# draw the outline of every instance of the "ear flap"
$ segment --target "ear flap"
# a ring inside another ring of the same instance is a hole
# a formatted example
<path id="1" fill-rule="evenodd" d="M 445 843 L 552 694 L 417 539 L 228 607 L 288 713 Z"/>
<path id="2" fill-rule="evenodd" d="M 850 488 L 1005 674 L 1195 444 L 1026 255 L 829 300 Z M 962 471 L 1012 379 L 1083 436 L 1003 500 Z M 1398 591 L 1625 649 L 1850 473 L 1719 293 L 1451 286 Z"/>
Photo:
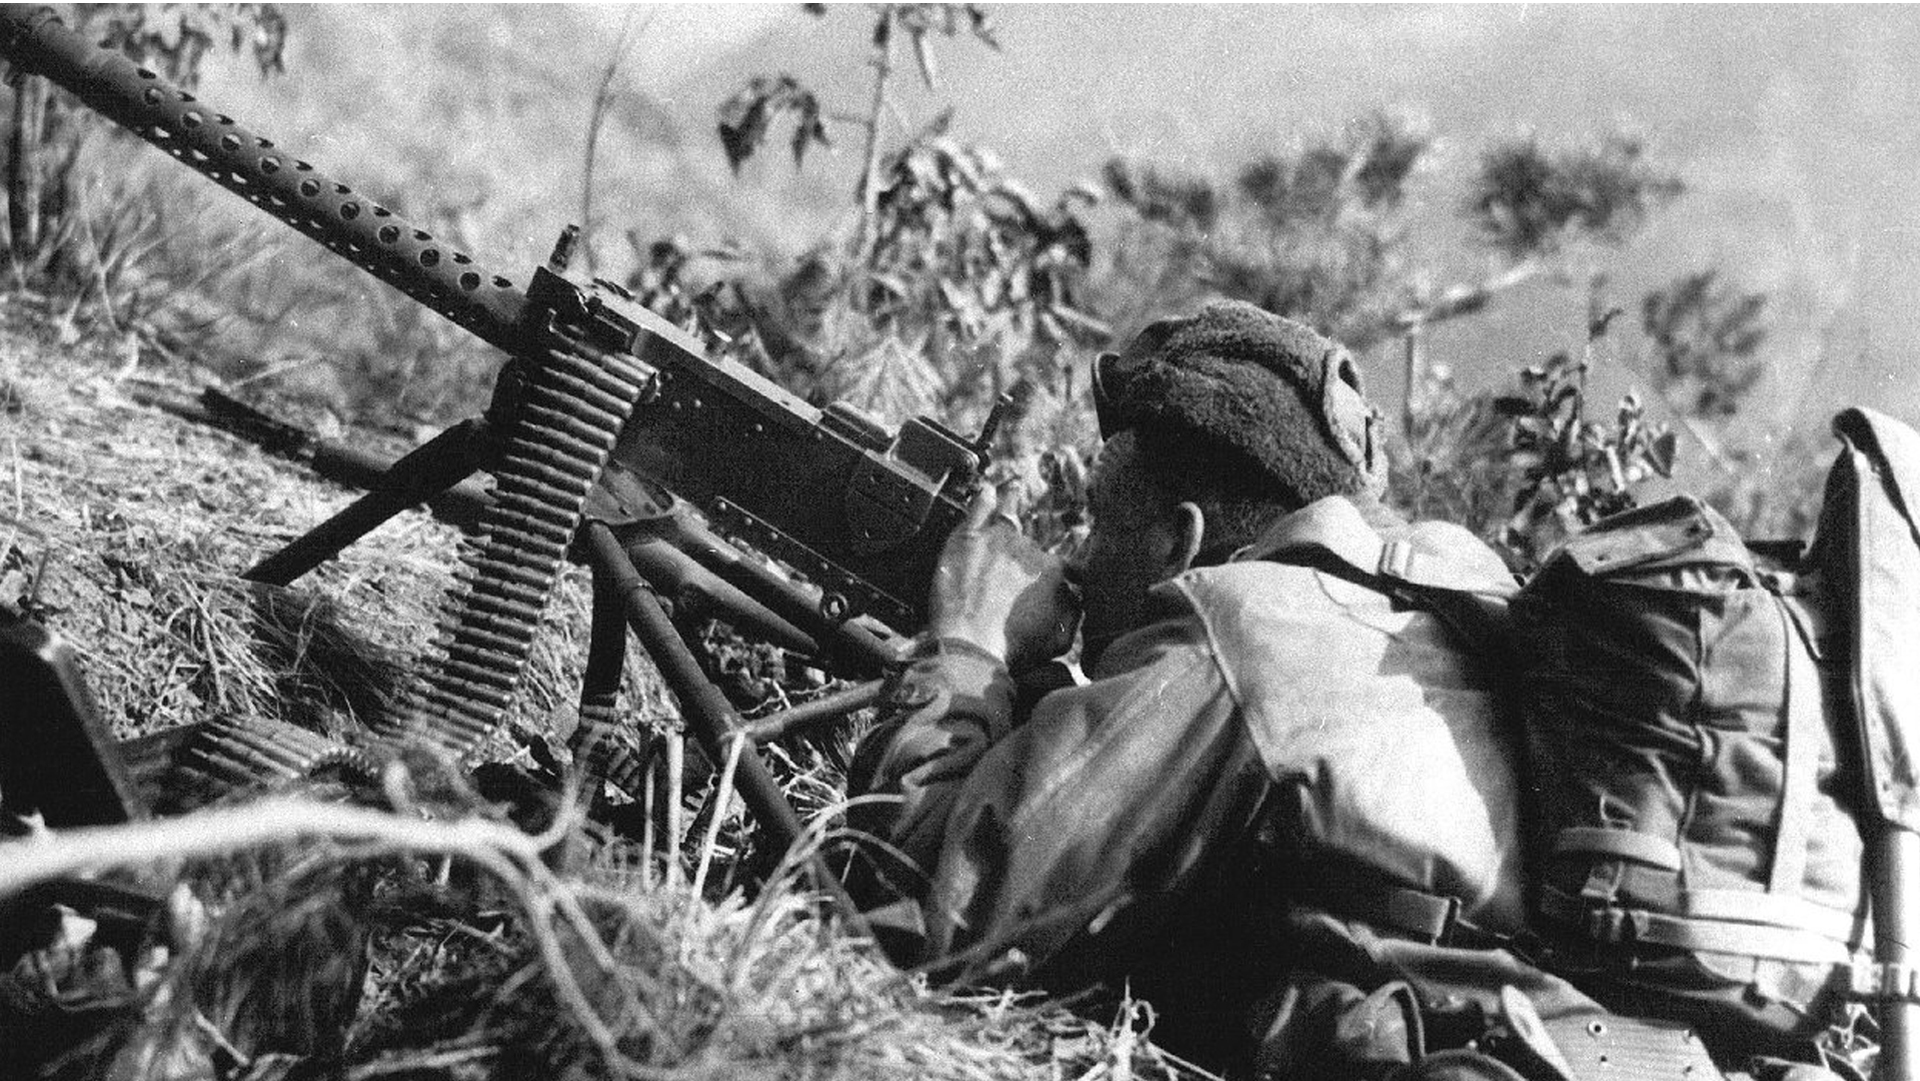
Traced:
<path id="1" fill-rule="evenodd" d="M 1381 415 L 1366 399 L 1358 366 L 1346 350 L 1336 348 L 1323 355 L 1318 386 L 1322 418 L 1328 433 L 1347 459 L 1366 476 L 1370 495 L 1384 491 L 1386 480 L 1386 460 L 1378 429 L 1381 422 Z"/>

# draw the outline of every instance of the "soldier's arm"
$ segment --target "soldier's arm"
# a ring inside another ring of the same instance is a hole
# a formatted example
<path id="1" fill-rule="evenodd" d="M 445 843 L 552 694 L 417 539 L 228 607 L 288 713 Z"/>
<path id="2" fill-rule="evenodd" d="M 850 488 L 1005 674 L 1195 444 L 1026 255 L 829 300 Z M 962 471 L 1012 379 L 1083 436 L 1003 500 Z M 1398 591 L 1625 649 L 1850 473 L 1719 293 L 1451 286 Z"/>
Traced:
<path id="1" fill-rule="evenodd" d="M 897 681 L 889 715 L 866 747 L 864 790 L 896 796 L 896 803 L 867 819 L 928 876 L 913 892 L 926 927 L 925 957 L 965 954 L 984 960 L 1015 950 L 1036 966 L 1066 951 L 1096 953 L 1103 933 L 1130 929 L 1196 874 L 1206 855 L 1241 836 L 1268 787 L 1266 776 L 1196 618 L 1175 614 L 1114 644 L 1090 684 L 1053 692 L 1025 720 L 1012 713 L 1013 687 L 1003 668 L 961 647 L 931 647 Z"/>
<path id="2" fill-rule="evenodd" d="M 890 853 L 872 852 L 872 859 L 895 870 L 891 891 L 918 894 L 921 884 L 911 880 L 932 866 L 938 854 L 938 831 L 924 826 L 950 804 L 955 787 L 972 771 L 987 750 L 1014 728 L 1015 684 L 1002 660 L 967 640 L 928 638 L 917 643 L 899 670 L 891 674 L 878 701 L 879 722 L 862 740 L 850 774 L 849 795 L 857 798 L 849 819 L 855 828 L 892 846 L 908 865 L 902 868 Z"/>

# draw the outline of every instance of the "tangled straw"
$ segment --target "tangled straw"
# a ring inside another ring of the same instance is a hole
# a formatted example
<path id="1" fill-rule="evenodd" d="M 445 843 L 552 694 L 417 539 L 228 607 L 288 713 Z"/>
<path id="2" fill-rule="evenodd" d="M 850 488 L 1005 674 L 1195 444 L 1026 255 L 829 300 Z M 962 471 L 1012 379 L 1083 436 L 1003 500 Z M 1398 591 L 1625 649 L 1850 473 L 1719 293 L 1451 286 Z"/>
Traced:
<path id="1" fill-rule="evenodd" d="M 666 1072 L 632 1060 L 619 1047 L 620 1036 L 591 1004 L 556 932 L 555 919 L 567 924 L 597 968 L 620 989 L 622 1020 L 637 1019 L 657 1046 L 676 1058 L 681 1050 L 632 985 L 640 975 L 622 969 L 569 888 L 546 867 L 540 857 L 571 826 L 565 819 L 537 837 L 503 824 L 472 818 L 437 823 L 380 811 L 291 797 L 270 797 L 246 805 L 212 809 L 172 819 L 42 833 L 0 846 L 0 899 L 51 881 L 101 869 L 216 856 L 240 850 L 318 837 L 355 844 L 354 860 L 402 853 L 462 858 L 492 874 L 515 899 L 558 995 L 598 1051 L 612 1077 L 666 1077 Z"/>

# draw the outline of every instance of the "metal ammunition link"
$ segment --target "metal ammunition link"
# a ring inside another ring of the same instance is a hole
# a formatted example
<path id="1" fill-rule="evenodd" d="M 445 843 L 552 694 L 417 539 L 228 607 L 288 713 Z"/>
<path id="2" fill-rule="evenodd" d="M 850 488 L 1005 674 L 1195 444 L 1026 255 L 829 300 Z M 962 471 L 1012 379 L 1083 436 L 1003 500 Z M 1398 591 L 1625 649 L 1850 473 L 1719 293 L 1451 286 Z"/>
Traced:
<path id="1" fill-rule="evenodd" d="M 529 405 L 513 411 L 495 470 L 497 497 L 480 518 L 475 540 L 461 550 L 462 571 L 443 605 L 442 636 L 411 695 L 411 706 L 380 734 L 398 741 L 423 741 L 456 758 L 473 752 L 501 726 L 521 685 L 544 610 L 574 534 L 582 523 L 586 497 L 597 481 L 625 421 L 647 382 L 648 370 L 634 358 L 581 345 L 525 358 Z"/>

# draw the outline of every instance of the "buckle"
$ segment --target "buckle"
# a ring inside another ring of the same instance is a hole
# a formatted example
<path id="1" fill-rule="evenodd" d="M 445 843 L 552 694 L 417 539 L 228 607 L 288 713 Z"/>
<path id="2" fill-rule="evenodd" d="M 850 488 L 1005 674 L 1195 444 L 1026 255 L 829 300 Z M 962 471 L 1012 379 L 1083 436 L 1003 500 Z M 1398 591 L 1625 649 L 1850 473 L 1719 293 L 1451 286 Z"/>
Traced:
<path id="1" fill-rule="evenodd" d="M 1377 919 L 1397 932 L 1431 945 L 1445 945 L 1460 921 L 1461 904 L 1458 898 L 1400 887 L 1389 887 L 1377 897 Z"/>
<path id="2" fill-rule="evenodd" d="M 1460 899 L 1451 895 L 1443 895 L 1445 906 L 1440 919 L 1440 927 L 1434 938 L 1434 944 L 1441 946 L 1450 945 L 1456 933 L 1462 926 L 1461 912 L 1462 906 Z"/>
<path id="3" fill-rule="evenodd" d="M 1378 572 L 1381 576 L 1398 581 L 1409 581 L 1411 576 L 1411 569 L 1416 553 L 1414 546 L 1406 540 L 1400 539 L 1387 540 L 1383 545 L 1379 561 Z"/>
<path id="4" fill-rule="evenodd" d="M 1851 983 L 1849 989 L 1849 998 L 1872 1003 L 1920 1003 L 1920 967 L 1901 962 L 1858 961 L 1850 966 Z"/>
<path id="5" fill-rule="evenodd" d="M 1594 940 L 1611 944 L 1619 944 L 1633 937 L 1629 932 L 1632 926 L 1629 912 L 1623 909 L 1609 907 L 1593 909 L 1586 912 L 1584 918 L 1586 935 Z"/>

